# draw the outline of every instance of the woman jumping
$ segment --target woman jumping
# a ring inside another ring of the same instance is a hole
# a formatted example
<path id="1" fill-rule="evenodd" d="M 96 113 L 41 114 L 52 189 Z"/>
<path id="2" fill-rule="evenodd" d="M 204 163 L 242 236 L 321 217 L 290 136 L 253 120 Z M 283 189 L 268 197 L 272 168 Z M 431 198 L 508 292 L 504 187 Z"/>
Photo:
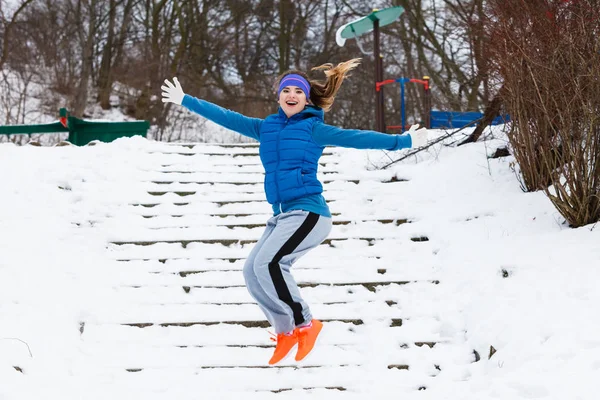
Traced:
<path id="1" fill-rule="evenodd" d="M 296 362 L 304 359 L 313 348 L 323 325 L 319 320 L 313 318 L 309 306 L 303 299 L 290 270 L 295 261 L 326 239 L 332 228 L 331 213 L 322 194 L 323 186 L 317 178 L 318 162 L 326 145 L 362 149 L 397 150 L 425 145 L 427 141 L 427 130 L 414 125 L 406 135 L 392 135 L 366 130 L 342 129 L 324 123 L 324 113 L 330 110 L 339 89 L 348 72 L 357 67 L 361 59 L 353 59 L 336 65 L 326 64 L 312 69 L 325 71 L 326 81 L 311 80 L 306 73 L 294 70 L 286 72 L 277 79 L 276 91 L 279 105 L 278 112 L 263 119 L 247 117 L 214 104 L 185 94 L 177 78 L 165 81 L 162 87 L 162 101 L 178 104 L 226 128 L 259 141 L 260 158 L 265 171 L 264 186 L 267 201 L 272 205 L 273 215 L 267 222 L 265 231 L 247 258 L 243 271 L 247 289 L 277 333 L 276 348 L 268 364 L 277 364 L 297 345 Z"/>

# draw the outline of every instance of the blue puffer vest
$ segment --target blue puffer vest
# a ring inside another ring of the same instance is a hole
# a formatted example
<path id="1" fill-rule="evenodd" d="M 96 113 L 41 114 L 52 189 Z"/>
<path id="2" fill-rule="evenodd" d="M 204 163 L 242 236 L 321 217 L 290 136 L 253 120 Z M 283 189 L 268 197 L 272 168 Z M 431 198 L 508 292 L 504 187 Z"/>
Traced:
<path id="1" fill-rule="evenodd" d="M 301 112 L 288 118 L 280 107 L 278 113 L 267 117 L 262 124 L 260 132 L 260 145 L 259 149 L 261 161 L 265 169 L 264 189 L 266 193 L 267 201 L 271 204 L 288 202 L 309 195 L 322 194 L 323 187 L 316 177 L 319 157 L 320 158 L 324 148 L 313 141 L 312 136 L 313 124 L 318 121 L 323 121 L 323 110 L 313 106 L 308 106 Z"/>

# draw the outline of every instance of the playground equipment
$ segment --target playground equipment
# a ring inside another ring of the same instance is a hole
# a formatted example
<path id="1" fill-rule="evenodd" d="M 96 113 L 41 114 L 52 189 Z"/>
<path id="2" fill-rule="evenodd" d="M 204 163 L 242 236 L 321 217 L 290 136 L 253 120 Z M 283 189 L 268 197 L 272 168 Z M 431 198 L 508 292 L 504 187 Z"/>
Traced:
<path id="1" fill-rule="evenodd" d="M 140 136 L 147 137 L 147 132 L 150 126 L 149 121 L 113 122 L 100 122 L 84 120 L 71 116 L 65 108 L 59 109 L 59 122 L 47 124 L 29 125 L 14 125 L 0 126 L 0 134 L 8 135 L 21 134 L 33 134 L 56 133 L 69 132 L 68 141 L 75 145 L 82 146 L 87 144 L 92 141 L 96 140 L 104 142 L 110 142 L 121 137 L 127 137 Z"/>
<path id="2" fill-rule="evenodd" d="M 483 117 L 483 113 L 479 112 L 444 111 L 432 110 L 431 96 L 430 77 L 425 76 L 421 79 L 401 78 L 391 79 L 376 83 L 376 90 L 379 92 L 382 86 L 395 83 L 400 83 L 401 93 L 400 97 L 401 111 L 401 125 L 397 126 L 387 126 L 385 130 L 395 129 L 403 131 L 409 128 L 406 121 L 405 92 L 405 83 L 417 83 L 422 85 L 424 89 L 425 103 L 421 124 L 430 129 L 457 128 L 461 128 L 473 123 Z M 497 116 L 490 125 L 504 124 L 510 119 L 508 115 Z"/>
<path id="3" fill-rule="evenodd" d="M 370 14 L 342 26 L 336 31 L 336 42 L 340 47 L 344 45 L 346 39 L 355 38 L 359 48 L 363 54 L 374 54 L 375 64 L 376 108 L 376 131 L 385 132 L 389 129 L 407 129 L 405 106 L 405 83 L 417 83 L 423 85 L 425 92 L 425 104 L 422 124 L 428 128 L 459 128 L 472 123 L 482 118 L 483 114 L 478 112 L 442 111 L 432 110 L 430 84 L 430 79 L 427 75 L 422 79 L 402 78 L 383 80 L 383 62 L 380 53 L 380 33 L 379 28 L 395 21 L 404 13 L 404 7 L 398 6 L 380 10 L 375 9 Z M 384 100 L 382 86 L 394 83 L 401 83 L 401 126 L 386 126 L 384 115 Z M 366 52 L 358 40 L 361 35 L 370 31 L 374 31 L 374 49 L 373 53 Z M 493 124 L 499 124 L 504 123 L 508 120 L 508 116 L 501 116 L 494 119 Z"/>
<path id="4" fill-rule="evenodd" d="M 425 76 L 421 79 L 405 78 L 405 77 L 387 80 L 376 83 L 376 91 L 380 92 L 382 86 L 394 83 L 400 83 L 401 91 L 401 126 L 388 126 L 387 129 L 398 129 L 403 130 L 407 129 L 405 103 L 405 83 L 417 83 L 423 85 L 425 96 L 425 109 L 423 115 L 423 125 L 427 128 L 431 128 L 431 101 L 430 80 L 430 76 Z"/>
<path id="5" fill-rule="evenodd" d="M 483 113 L 479 112 L 470 112 L 448 111 L 430 110 L 431 126 L 429 127 L 433 129 L 454 128 L 461 128 L 470 124 L 475 126 L 475 122 L 483 118 Z M 495 118 L 494 118 L 490 125 L 497 125 L 507 123 L 510 119 L 510 115 L 501 115 Z"/>
<path id="6" fill-rule="evenodd" d="M 376 9 L 371 13 L 366 16 L 342 26 L 338 30 L 336 34 L 336 42 L 340 47 L 344 45 L 346 39 L 355 38 L 362 52 L 367 54 L 360 44 L 358 37 L 363 34 L 372 31 L 374 32 L 374 48 L 375 70 L 375 83 L 383 81 L 383 62 L 380 53 L 380 27 L 387 25 L 397 20 L 404 11 L 404 7 L 398 6 L 380 10 Z M 376 89 L 376 130 L 380 132 L 385 132 L 384 105 L 383 92 Z"/>

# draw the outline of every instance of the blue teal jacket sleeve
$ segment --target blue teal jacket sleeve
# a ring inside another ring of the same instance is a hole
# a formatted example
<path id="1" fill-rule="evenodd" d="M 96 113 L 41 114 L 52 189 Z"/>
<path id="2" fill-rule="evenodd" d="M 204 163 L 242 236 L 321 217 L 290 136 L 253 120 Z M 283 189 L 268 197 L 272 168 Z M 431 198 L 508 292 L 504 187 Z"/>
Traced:
<path id="1" fill-rule="evenodd" d="M 219 125 L 253 139 L 260 141 L 259 134 L 263 119 L 247 117 L 241 114 L 224 108 L 204 100 L 202 100 L 186 94 L 183 99 L 182 105 L 192 111 Z"/>
<path id="2" fill-rule="evenodd" d="M 364 130 L 344 129 L 318 122 L 313 125 L 313 138 L 317 144 L 324 146 L 331 145 L 335 146 L 362 149 L 398 150 L 412 147 L 412 140 L 409 134 L 401 135 L 396 135 L 386 134 L 374 131 Z"/>

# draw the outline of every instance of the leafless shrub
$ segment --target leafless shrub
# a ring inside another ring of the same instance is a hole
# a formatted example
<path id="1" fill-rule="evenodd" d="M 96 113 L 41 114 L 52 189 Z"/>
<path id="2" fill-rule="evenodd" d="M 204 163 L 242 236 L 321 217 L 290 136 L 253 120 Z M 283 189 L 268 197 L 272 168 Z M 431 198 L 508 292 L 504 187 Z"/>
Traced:
<path id="1" fill-rule="evenodd" d="M 515 123 L 508 137 L 521 172 L 523 184 L 528 191 L 543 190 L 570 226 L 577 227 L 600 220 L 600 40 L 600 11 L 595 0 L 560 1 L 556 0 L 490 0 L 490 21 L 494 40 L 492 44 L 493 58 L 505 82 L 504 102 Z"/>

